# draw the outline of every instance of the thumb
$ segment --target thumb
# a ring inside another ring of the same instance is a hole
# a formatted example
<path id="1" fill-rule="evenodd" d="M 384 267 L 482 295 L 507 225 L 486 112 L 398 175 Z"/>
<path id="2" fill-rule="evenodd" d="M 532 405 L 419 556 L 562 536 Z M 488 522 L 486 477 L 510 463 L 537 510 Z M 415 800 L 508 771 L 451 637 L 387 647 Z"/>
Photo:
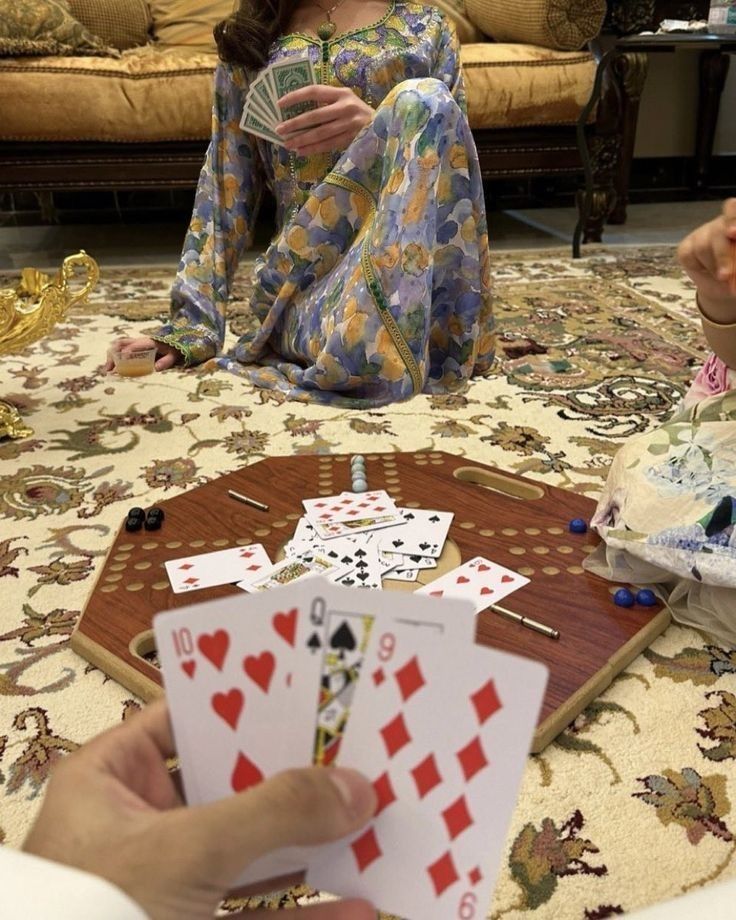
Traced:
<path id="1" fill-rule="evenodd" d="M 316 767 L 285 771 L 244 792 L 208 805 L 189 809 L 191 818 L 189 830 L 191 851 L 207 855 L 224 887 L 233 882 L 246 866 L 258 858 L 281 847 L 297 845 L 312 845 L 334 841 L 359 829 L 374 815 L 377 805 L 376 794 L 370 782 L 357 771 L 337 768 Z"/>

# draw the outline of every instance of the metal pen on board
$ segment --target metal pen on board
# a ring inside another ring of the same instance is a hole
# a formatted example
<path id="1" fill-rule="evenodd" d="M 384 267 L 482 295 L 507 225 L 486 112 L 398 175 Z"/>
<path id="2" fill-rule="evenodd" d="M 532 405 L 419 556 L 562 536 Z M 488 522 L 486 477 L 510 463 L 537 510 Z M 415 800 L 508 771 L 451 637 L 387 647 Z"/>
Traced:
<path id="1" fill-rule="evenodd" d="M 263 503 L 232 490 L 228 490 L 228 495 L 233 498 L 245 504 L 253 507 L 259 510 L 265 511 L 269 511 L 269 506 Z"/>
<path id="2" fill-rule="evenodd" d="M 560 632 L 556 629 L 533 619 L 514 612 L 506 608 L 499 605 L 493 604 L 490 609 L 499 614 L 518 623 L 523 626 L 548 637 L 556 640 L 560 638 Z"/>

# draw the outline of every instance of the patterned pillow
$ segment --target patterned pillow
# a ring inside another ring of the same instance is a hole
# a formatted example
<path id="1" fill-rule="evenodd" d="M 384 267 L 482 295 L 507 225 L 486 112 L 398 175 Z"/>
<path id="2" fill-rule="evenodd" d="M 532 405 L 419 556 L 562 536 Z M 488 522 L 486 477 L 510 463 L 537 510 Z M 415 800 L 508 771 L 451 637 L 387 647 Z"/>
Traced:
<path id="1" fill-rule="evenodd" d="M 107 44 L 121 50 L 144 45 L 148 42 L 151 23 L 150 13 L 146 0 L 67 0 L 72 15 L 91 32 L 100 38 Z"/>
<path id="2" fill-rule="evenodd" d="M 535 45 L 555 50 L 570 51 L 578 50 L 599 33 L 606 13 L 606 0 L 466 0 L 466 12 L 471 21 L 487 35 L 500 42 L 515 42 Z"/>
<path id="3" fill-rule="evenodd" d="M 461 43 L 471 43 L 484 40 L 482 34 L 468 18 L 466 14 L 465 4 L 465 0 L 432 0 L 434 6 L 440 9 L 455 25 Z"/>
<path id="4" fill-rule="evenodd" d="M 230 16 L 233 10 L 233 0 L 148 0 L 153 20 L 153 32 L 156 40 L 166 45 L 190 45 L 215 47 L 213 31 L 216 24 Z"/>
<path id="5" fill-rule="evenodd" d="M 117 50 L 106 47 L 103 41 L 91 33 L 71 15 L 66 0 L 0 0 L 0 56 L 35 55 L 117 55 Z"/>

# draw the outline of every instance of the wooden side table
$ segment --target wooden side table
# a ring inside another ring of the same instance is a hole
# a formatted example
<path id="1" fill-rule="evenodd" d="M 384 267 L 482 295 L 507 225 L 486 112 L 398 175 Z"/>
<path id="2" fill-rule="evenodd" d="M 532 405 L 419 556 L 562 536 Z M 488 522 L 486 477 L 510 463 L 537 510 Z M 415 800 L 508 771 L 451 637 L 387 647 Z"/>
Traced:
<path id="1" fill-rule="evenodd" d="M 700 81 L 693 186 L 695 190 L 706 188 L 722 94 L 730 64 L 730 55 L 736 52 L 736 36 L 704 34 L 700 35 L 675 33 L 662 35 L 635 35 L 609 39 L 597 49 L 598 67 L 591 97 L 581 114 L 578 126 L 578 138 L 585 178 L 585 188 L 579 209 L 580 215 L 573 242 L 574 256 L 579 258 L 581 239 L 586 242 L 593 238 L 586 229 L 597 222 L 625 223 L 630 175 L 635 143 L 640 99 L 645 83 L 649 54 L 694 52 L 699 54 Z M 623 140 L 616 151 L 589 145 L 585 128 L 592 113 L 601 102 L 604 87 L 615 74 L 627 88 L 627 92 L 621 95 L 617 115 L 623 122 Z M 608 175 L 608 183 L 597 187 L 593 178 Z M 600 170 L 600 157 L 609 158 L 608 169 Z"/>

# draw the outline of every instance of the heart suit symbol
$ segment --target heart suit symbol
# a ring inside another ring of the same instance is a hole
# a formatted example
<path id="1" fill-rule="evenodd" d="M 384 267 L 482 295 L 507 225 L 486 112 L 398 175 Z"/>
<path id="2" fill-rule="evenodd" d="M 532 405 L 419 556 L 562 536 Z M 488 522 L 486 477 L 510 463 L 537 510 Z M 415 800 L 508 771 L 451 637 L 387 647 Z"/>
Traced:
<path id="1" fill-rule="evenodd" d="M 471 580 L 470 579 L 464 576 L 459 576 L 457 579 L 457 584 L 462 584 L 467 583 Z"/>
<path id="2" fill-rule="evenodd" d="M 234 688 L 226 693 L 215 693 L 211 700 L 211 704 L 214 711 L 235 731 L 238 721 L 244 705 L 244 698 L 242 693 L 238 688 Z"/>
<path id="3" fill-rule="evenodd" d="M 273 654 L 267 651 L 258 656 L 246 656 L 243 661 L 243 667 L 246 674 L 255 683 L 267 694 L 275 668 L 276 662 Z"/>
<path id="4" fill-rule="evenodd" d="M 501 579 L 502 583 L 509 583 L 514 581 L 514 577 L 507 575 L 503 575 Z"/>
<path id="5" fill-rule="evenodd" d="M 285 613 L 281 612 L 274 615 L 273 620 L 273 626 L 275 630 L 287 643 L 293 647 L 295 643 L 296 628 L 298 611 L 296 607 Z"/>
<path id="6" fill-rule="evenodd" d="M 181 666 L 183 671 L 189 676 L 187 677 L 193 678 L 196 668 L 196 661 L 192 660 L 182 662 Z"/>
<path id="7" fill-rule="evenodd" d="M 198 639 L 197 643 L 199 650 L 218 670 L 222 670 L 222 667 L 229 648 L 229 634 L 224 630 L 218 630 L 212 634 L 202 634 Z"/>
<path id="8" fill-rule="evenodd" d="M 231 784 L 233 791 L 237 793 L 256 785 L 263 781 L 263 774 L 257 766 L 243 754 L 239 753 L 237 761 L 231 777 Z"/>

